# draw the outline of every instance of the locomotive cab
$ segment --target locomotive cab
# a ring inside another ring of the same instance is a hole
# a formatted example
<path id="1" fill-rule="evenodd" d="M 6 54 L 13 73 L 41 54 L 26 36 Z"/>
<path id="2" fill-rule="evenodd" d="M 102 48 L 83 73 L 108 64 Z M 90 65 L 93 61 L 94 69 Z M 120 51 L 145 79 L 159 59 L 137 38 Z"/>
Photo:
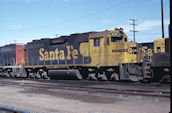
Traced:
<path id="1" fill-rule="evenodd" d="M 91 33 L 89 36 L 89 55 L 91 58 L 91 62 L 89 65 L 89 66 L 97 68 L 98 72 L 94 72 L 101 76 L 106 75 L 106 77 L 111 79 L 115 77 L 114 76 L 119 80 L 119 71 L 120 65 L 128 63 L 133 63 L 138 62 L 137 51 L 137 43 L 133 42 L 127 42 L 127 37 L 125 33 L 124 33 L 122 29 L 113 29 L 115 30 L 111 30 L 100 32 Z M 81 49 L 80 49 L 81 51 L 83 50 Z"/>
<path id="2" fill-rule="evenodd" d="M 122 62 L 124 56 L 123 55 L 124 48 L 126 47 L 125 44 L 126 41 L 127 43 L 127 37 L 123 31 L 122 29 L 117 29 L 113 30 L 107 30 L 102 32 L 98 32 L 92 33 L 89 35 L 89 43 L 90 53 L 89 51 L 92 61 L 90 65 L 93 66 L 112 66 L 117 65 Z"/>
<path id="3" fill-rule="evenodd" d="M 116 29 L 118 31 L 110 31 L 109 35 L 110 33 L 110 41 L 111 43 L 116 42 L 127 42 L 127 37 L 122 30 L 121 28 L 119 31 Z"/>

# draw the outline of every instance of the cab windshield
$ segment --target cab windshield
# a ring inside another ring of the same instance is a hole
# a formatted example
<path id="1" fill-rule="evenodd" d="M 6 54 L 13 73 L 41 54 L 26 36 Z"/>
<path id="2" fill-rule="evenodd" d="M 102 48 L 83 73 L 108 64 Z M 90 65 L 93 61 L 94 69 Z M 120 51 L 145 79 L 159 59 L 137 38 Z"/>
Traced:
<path id="1" fill-rule="evenodd" d="M 121 36 L 120 35 L 120 34 L 115 32 L 113 32 L 109 34 L 113 37 Z"/>
<path id="2" fill-rule="evenodd" d="M 122 42 L 122 38 L 120 37 L 111 37 L 111 42 Z"/>

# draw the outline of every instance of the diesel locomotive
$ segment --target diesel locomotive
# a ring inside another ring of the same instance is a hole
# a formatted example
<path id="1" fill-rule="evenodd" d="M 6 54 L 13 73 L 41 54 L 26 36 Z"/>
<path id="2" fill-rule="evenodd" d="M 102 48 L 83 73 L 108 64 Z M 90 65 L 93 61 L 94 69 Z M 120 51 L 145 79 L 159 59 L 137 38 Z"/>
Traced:
<path id="1" fill-rule="evenodd" d="M 106 80 L 120 80 L 143 81 L 153 80 L 156 81 L 169 81 L 170 76 L 169 72 L 170 68 L 170 58 L 168 50 L 169 40 L 163 38 L 154 40 L 154 42 L 144 43 L 128 42 L 128 39 L 122 28 L 118 29 L 116 28 L 113 30 L 107 30 L 98 32 L 94 32 L 78 33 L 51 39 L 52 38 L 45 38 L 38 40 L 34 40 L 31 42 L 29 42 L 25 45 L 21 45 L 13 44 L 0 47 L 0 74 L 3 76 L 15 77 L 48 78 L 55 78 L 72 79 L 72 77 L 79 79 Z M 21 51 L 19 52 L 18 47 L 21 46 Z"/>

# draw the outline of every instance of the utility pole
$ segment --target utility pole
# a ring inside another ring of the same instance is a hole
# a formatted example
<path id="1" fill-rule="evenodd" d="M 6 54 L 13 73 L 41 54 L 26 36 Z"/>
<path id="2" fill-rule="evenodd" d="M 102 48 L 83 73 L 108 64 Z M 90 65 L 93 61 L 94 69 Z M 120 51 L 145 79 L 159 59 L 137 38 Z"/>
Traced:
<path id="1" fill-rule="evenodd" d="M 133 37 L 135 43 L 135 33 L 139 31 L 137 31 L 135 30 L 135 26 L 136 26 L 135 22 L 138 20 L 134 19 L 129 19 L 134 23 L 130 24 L 133 25 L 133 30 L 130 30 L 130 32 L 133 32 Z"/>
<path id="2" fill-rule="evenodd" d="M 161 0 L 161 14 L 162 26 L 162 38 L 164 38 L 164 24 L 163 11 L 163 0 Z"/>

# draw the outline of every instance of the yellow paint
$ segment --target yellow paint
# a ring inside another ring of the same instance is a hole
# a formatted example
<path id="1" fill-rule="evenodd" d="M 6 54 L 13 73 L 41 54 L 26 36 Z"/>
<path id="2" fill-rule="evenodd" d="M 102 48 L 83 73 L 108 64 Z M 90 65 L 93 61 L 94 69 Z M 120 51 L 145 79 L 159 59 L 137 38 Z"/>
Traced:
<path id="1" fill-rule="evenodd" d="M 66 46 L 67 50 L 67 55 L 68 53 L 67 58 L 69 61 L 71 58 L 70 54 L 71 54 L 70 48 L 72 48 L 70 46 Z"/>
<path id="2" fill-rule="evenodd" d="M 55 52 L 55 56 L 56 60 L 59 60 L 59 56 L 58 58 L 59 54 L 58 48 L 56 48 Z"/>
<path id="3" fill-rule="evenodd" d="M 80 53 L 83 57 L 84 56 L 88 57 L 89 55 L 89 51 L 90 51 L 89 47 L 89 43 L 87 42 L 84 42 L 80 43 L 80 48 L 79 46 Z"/>
<path id="4" fill-rule="evenodd" d="M 90 52 L 91 62 L 90 66 L 99 66 L 97 67 L 104 66 L 117 66 L 122 63 L 134 63 L 139 61 L 138 56 L 137 54 L 133 54 L 138 51 L 131 48 L 134 47 L 135 47 L 138 45 L 134 42 L 125 42 L 127 41 L 127 37 L 124 32 L 123 35 L 122 39 L 121 37 L 121 42 L 111 42 L 111 34 L 112 32 L 119 33 L 119 31 L 117 30 L 111 30 L 113 31 L 108 31 L 106 35 L 102 37 L 98 37 L 100 38 L 100 46 L 98 47 L 94 47 L 94 38 L 89 39 L 89 45 Z M 107 44 L 107 38 L 109 38 L 109 42 Z M 117 37 L 119 37 L 118 35 Z"/>
<path id="5" fill-rule="evenodd" d="M 163 38 L 159 39 L 154 40 L 154 53 L 164 53 L 165 51 L 165 39 Z"/>
<path id="6" fill-rule="evenodd" d="M 65 58 L 64 54 L 64 50 L 60 50 L 59 60 L 60 58 L 60 60 L 64 60 Z"/>
<path id="7" fill-rule="evenodd" d="M 44 48 L 40 48 L 39 52 L 40 56 L 39 58 L 41 62 L 42 61 L 44 60 L 44 56 L 43 51 L 44 53 Z"/>
<path id="8" fill-rule="evenodd" d="M 144 57 L 147 56 L 147 49 L 146 51 L 147 47 L 148 46 L 142 46 L 140 56 L 141 56 L 141 60 L 140 58 L 141 62 L 144 61 Z"/>
<path id="9" fill-rule="evenodd" d="M 152 56 L 153 55 L 152 50 L 153 49 L 148 49 L 148 56 Z"/>
<path id="10" fill-rule="evenodd" d="M 54 51 L 50 51 L 49 54 L 49 60 L 55 60 L 57 58 L 55 56 L 55 52 Z"/>
<path id="11" fill-rule="evenodd" d="M 49 60 L 49 56 L 48 51 L 45 51 L 44 56 L 45 59 L 43 60 L 48 61 Z"/>
<path id="12" fill-rule="evenodd" d="M 78 53 L 77 49 L 74 49 L 72 53 L 72 57 L 75 59 L 79 58 L 78 57 L 78 55 L 77 57 Z"/>

